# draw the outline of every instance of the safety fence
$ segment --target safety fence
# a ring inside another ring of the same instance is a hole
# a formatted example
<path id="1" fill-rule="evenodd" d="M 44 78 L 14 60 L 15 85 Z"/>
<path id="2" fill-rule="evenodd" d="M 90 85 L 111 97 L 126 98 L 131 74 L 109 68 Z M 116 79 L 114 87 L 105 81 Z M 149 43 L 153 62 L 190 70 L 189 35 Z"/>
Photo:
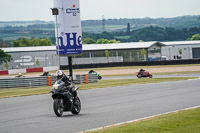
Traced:
<path id="1" fill-rule="evenodd" d="M 19 88 L 28 87 L 30 88 L 40 86 L 52 86 L 53 82 L 54 84 L 56 80 L 56 76 L 41 76 L 39 77 L 28 77 L 12 78 L 0 79 L 0 89 L 13 88 Z M 96 82 L 98 82 L 97 75 L 95 74 L 88 74 L 84 75 L 76 75 L 76 79 L 73 81 L 77 84 L 81 84 L 85 83 L 86 84 Z"/>
<path id="2" fill-rule="evenodd" d="M 0 79 L 0 88 L 13 88 L 28 87 L 33 88 L 31 87 L 40 86 L 46 86 L 51 84 L 49 83 L 52 83 L 55 78 L 53 77 L 46 77 L 40 76 L 42 77 L 26 77 L 14 78 Z"/>
<path id="3" fill-rule="evenodd" d="M 76 78 L 75 83 L 81 84 L 85 83 L 85 84 L 98 82 L 98 78 L 97 74 L 87 74 L 83 75 L 76 75 Z"/>

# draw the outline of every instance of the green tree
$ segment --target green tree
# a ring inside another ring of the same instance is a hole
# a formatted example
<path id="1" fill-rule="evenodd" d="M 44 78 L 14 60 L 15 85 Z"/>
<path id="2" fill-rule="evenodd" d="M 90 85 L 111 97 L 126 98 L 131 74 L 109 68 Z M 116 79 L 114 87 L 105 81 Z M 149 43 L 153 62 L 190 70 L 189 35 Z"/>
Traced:
<path id="1" fill-rule="evenodd" d="M 140 50 L 141 56 L 142 54 L 144 61 L 146 58 L 145 57 L 147 52 L 146 51 L 144 48 Z"/>
<path id="2" fill-rule="evenodd" d="M 8 69 L 9 65 L 7 64 L 9 63 L 5 63 L 4 66 L 8 71 Z"/>
<path id="3" fill-rule="evenodd" d="M 52 44 L 50 40 L 46 38 L 45 39 L 33 38 L 29 40 L 30 39 L 24 38 L 22 38 L 18 40 L 14 40 L 12 43 L 12 46 L 15 47 L 24 47 L 39 46 L 51 46 Z"/>
<path id="4" fill-rule="evenodd" d="M 40 66 L 39 60 L 37 58 L 36 63 L 36 65 Z"/>
<path id="5" fill-rule="evenodd" d="M 102 39 L 103 38 L 97 40 L 97 44 L 103 44 L 116 43 L 120 43 L 120 41 L 117 41 L 113 39 L 114 40 Z"/>
<path id="6" fill-rule="evenodd" d="M 96 42 L 94 39 L 90 38 L 84 38 L 83 40 L 83 44 L 95 44 Z"/>
<path id="7" fill-rule="evenodd" d="M 109 40 L 109 43 L 119 43 L 121 42 L 114 39 L 111 40 Z"/>
<path id="8" fill-rule="evenodd" d="M 11 61 L 12 59 L 11 55 L 5 52 L 1 49 L 0 50 L 0 65 L 4 64 L 2 63 L 7 63 Z"/>
<path id="9" fill-rule="evenodd" d="M 108 60 L 110 56 L 110 52 L 107 50 L 104 51 L 104 52 L 107 59 Z"/>
<path id="10" fill-rule="evenodd" d="M 20 44 L 19 40 L 13 40 L 12 42 L 12 46 L 15 47 L 21 47 Z"/>
<path id="11" fill-rule="evenodd" d="M 104 39 L 102 38 L 97 40 L 97 44 L 108 44 L 109 42 L 109 40 L 108 39 Z"/>
<path id="12" fill-rule="evenodd" d="M 189 41 L 196 40 L 200 40 L 200 34 L 196 34 L 194 35 L 190 38 L 186 39 Z"/>
<path id="13" fill-rule="evenodd" d="M 50 40 L 46 38 L 44 39 L 40 39 L 40 46 L 51 46 L 52 45 Z"/>
<path id="14" fill-rule="evenodd" d="M 182 49 L 178 49 L 180 50 L 178 51 L 181 56 L 182 54 Z"/>

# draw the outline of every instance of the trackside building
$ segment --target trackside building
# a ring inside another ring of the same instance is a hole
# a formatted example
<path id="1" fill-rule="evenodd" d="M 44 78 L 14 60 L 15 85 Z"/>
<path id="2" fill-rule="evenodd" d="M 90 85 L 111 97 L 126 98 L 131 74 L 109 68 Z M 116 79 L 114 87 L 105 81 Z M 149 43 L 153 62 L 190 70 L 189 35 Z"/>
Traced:
<path id="1" fill-rule="evenodd" d="M 103 63 L 122 62 L 138 62 L 147 61 L 162 60 L 163 56 L 167 60 L 190 59 L 195 59 L 200 58 L 200 41 L 188 41 L 166 42 L 158 42 L 135 42 L 127 43 L 105 44 L 97 44 L 83 45 L 83 54 L 79 55 L 73 57 L 73 65 L 86 64 L 99 64 Z M 58 62 L 59 58 L 56 54 L 56 46 L 43 46 L 41 47 L 27 47 L 3 48 L 4 51 L 8 53 L 12 56 L 12 60 L 8 64 L 8 69 L 21 69 L 28 68 L 49 67 L 58 66 Z M 68 59 L 66 56 L 60 57 L 61 65 L 68 65 Z M 6 70 L 6 69 L 3 63 L 0 67 L 0 70 Z"/>
<path id="2" fill-rule="evenodd" d="M 83 54 L 79 55 L 73 57 L 73 64 L 94 64 L 98 63 L 119 62 L 132 62 L 145 61 L 153 59 L 160 58 L 161 56 L 161 47 L 165 45 L 159 42 L 137 42 L 135 43 L 128 43 L 106 44 L 99 44 L 83 45 Z M 12 56 L 12 60 L 8 63 L 9 69 L 33 68 L 42 67 L 57 66 L 58 64 L 58 57 L 56 54 L 56 47 L 54 46 L 44 46 L 42 47 L 27 47 L 3 48 L 4 51 L 8 53 Z M 65 56 L 60 56 L 61 65 L 68 65 L 68 58 Z M 4 65 L 1 65 L 1 70 L 5 70 Z"/>
<path id="3" fill-rule="evenodd" d="M 176 41 L 172 42 L 161 42 L 166 45 L 162 47 L 162 56 L 164 56 L 168 58 L 169 60 L 186 59 L 199 59 L 200 57 L 200 41 Z"/>

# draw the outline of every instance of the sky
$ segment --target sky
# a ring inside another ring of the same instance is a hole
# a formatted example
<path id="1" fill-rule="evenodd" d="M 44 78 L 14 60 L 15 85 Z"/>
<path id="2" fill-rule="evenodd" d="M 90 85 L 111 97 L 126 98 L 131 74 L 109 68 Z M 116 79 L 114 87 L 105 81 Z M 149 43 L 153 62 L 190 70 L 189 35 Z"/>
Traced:
<path id="1" fill-rule="evenodd" d="M 98 20 L 102 19 L 103 14 L 105 19 L 122 18 L 146 18 L 144 17 L 158 18 L 162 17 L 167 18 L 188 15 L 200 15 L 200 10 L 199 6 L 200 4 L 200 0 L 80 0 L 81 20 L 94 20 L 98 19 Z M 50 10 L 53 6 L 53 0 L 0 0 L 0 21 L 23 21 L 36 20 L 53 21 L 54 19 Z"/>

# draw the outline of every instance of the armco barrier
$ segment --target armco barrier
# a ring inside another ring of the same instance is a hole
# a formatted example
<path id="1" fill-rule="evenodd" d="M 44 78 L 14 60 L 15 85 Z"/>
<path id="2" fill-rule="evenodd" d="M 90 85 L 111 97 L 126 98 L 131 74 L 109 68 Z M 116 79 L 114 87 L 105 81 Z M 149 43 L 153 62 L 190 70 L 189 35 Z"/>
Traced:
<path id="1" fill-rule="evenodd" d="M 46 76 L 42 76 L 40 77 L 30 77 L 32 78 L 28 77 L 30 78 L 25 77 L 21 78 L 14 78 L 0 79 L 0 86 L 1 90 L 3 88 L 17 88 L 24 87 L 28 87 L 32 88 L 30 87 L 41 86 L 46 86 L 50 85 L 49 81 L 50 82 L 48 79 L 50 79 Z M 51 77 L 51 84 L 52 83 L 56 82 L 55 81 L 55 77 Z"/>
<path id="2" fill-rule="evenodd" d="M 7 70 L 5 71 L 0 71 L 0 75 L 8 75 L 8 71 Z"/>
<path id="3" fill-rule="evenodd" d="M 30 68 L 26 69 L 27 74 L 28 73 L 35 72 L 43 72 L 43 68 Z"/>
<path id="4" fill-rule="evenodd" d="M 85 83 L 85 84 L 98 82 L 98 78 L 97 74 L 86 74 L 84 75 L 76 75 L 76 81 L 75 82 L 79 84 L 81 84 Z"/>
<path id="5" fill-rule="evenodd" d="M 88 82 L 91 83 L 98 82 L 98 78 L 97 74 L 88 74 Z"/>
<path id="6" fill-rule="evenodd" d="M 85 75 L 76 75 L 76 78 L 75 83 L 80 84 L 86 83 L 85 82 Z"/>
<path id="7" fill-rule="evenodd" d="M 30 88 L 38 86 L 52 86 L 52 84 L 54 84 L 56 80 L 56 76 L 41 76 L 39 77 L 26 77 L 16 78 L 12 78 L 0 79 L 0 89 L 13 88 L 29 87 Z M 98 82 L 97 75 L 93 74 L 88 74 L 88 83 Z M 85 75 L 76 75 L 76 79 L 75 83 L 82 84 L 80 83 L 85 83 Z"/>

